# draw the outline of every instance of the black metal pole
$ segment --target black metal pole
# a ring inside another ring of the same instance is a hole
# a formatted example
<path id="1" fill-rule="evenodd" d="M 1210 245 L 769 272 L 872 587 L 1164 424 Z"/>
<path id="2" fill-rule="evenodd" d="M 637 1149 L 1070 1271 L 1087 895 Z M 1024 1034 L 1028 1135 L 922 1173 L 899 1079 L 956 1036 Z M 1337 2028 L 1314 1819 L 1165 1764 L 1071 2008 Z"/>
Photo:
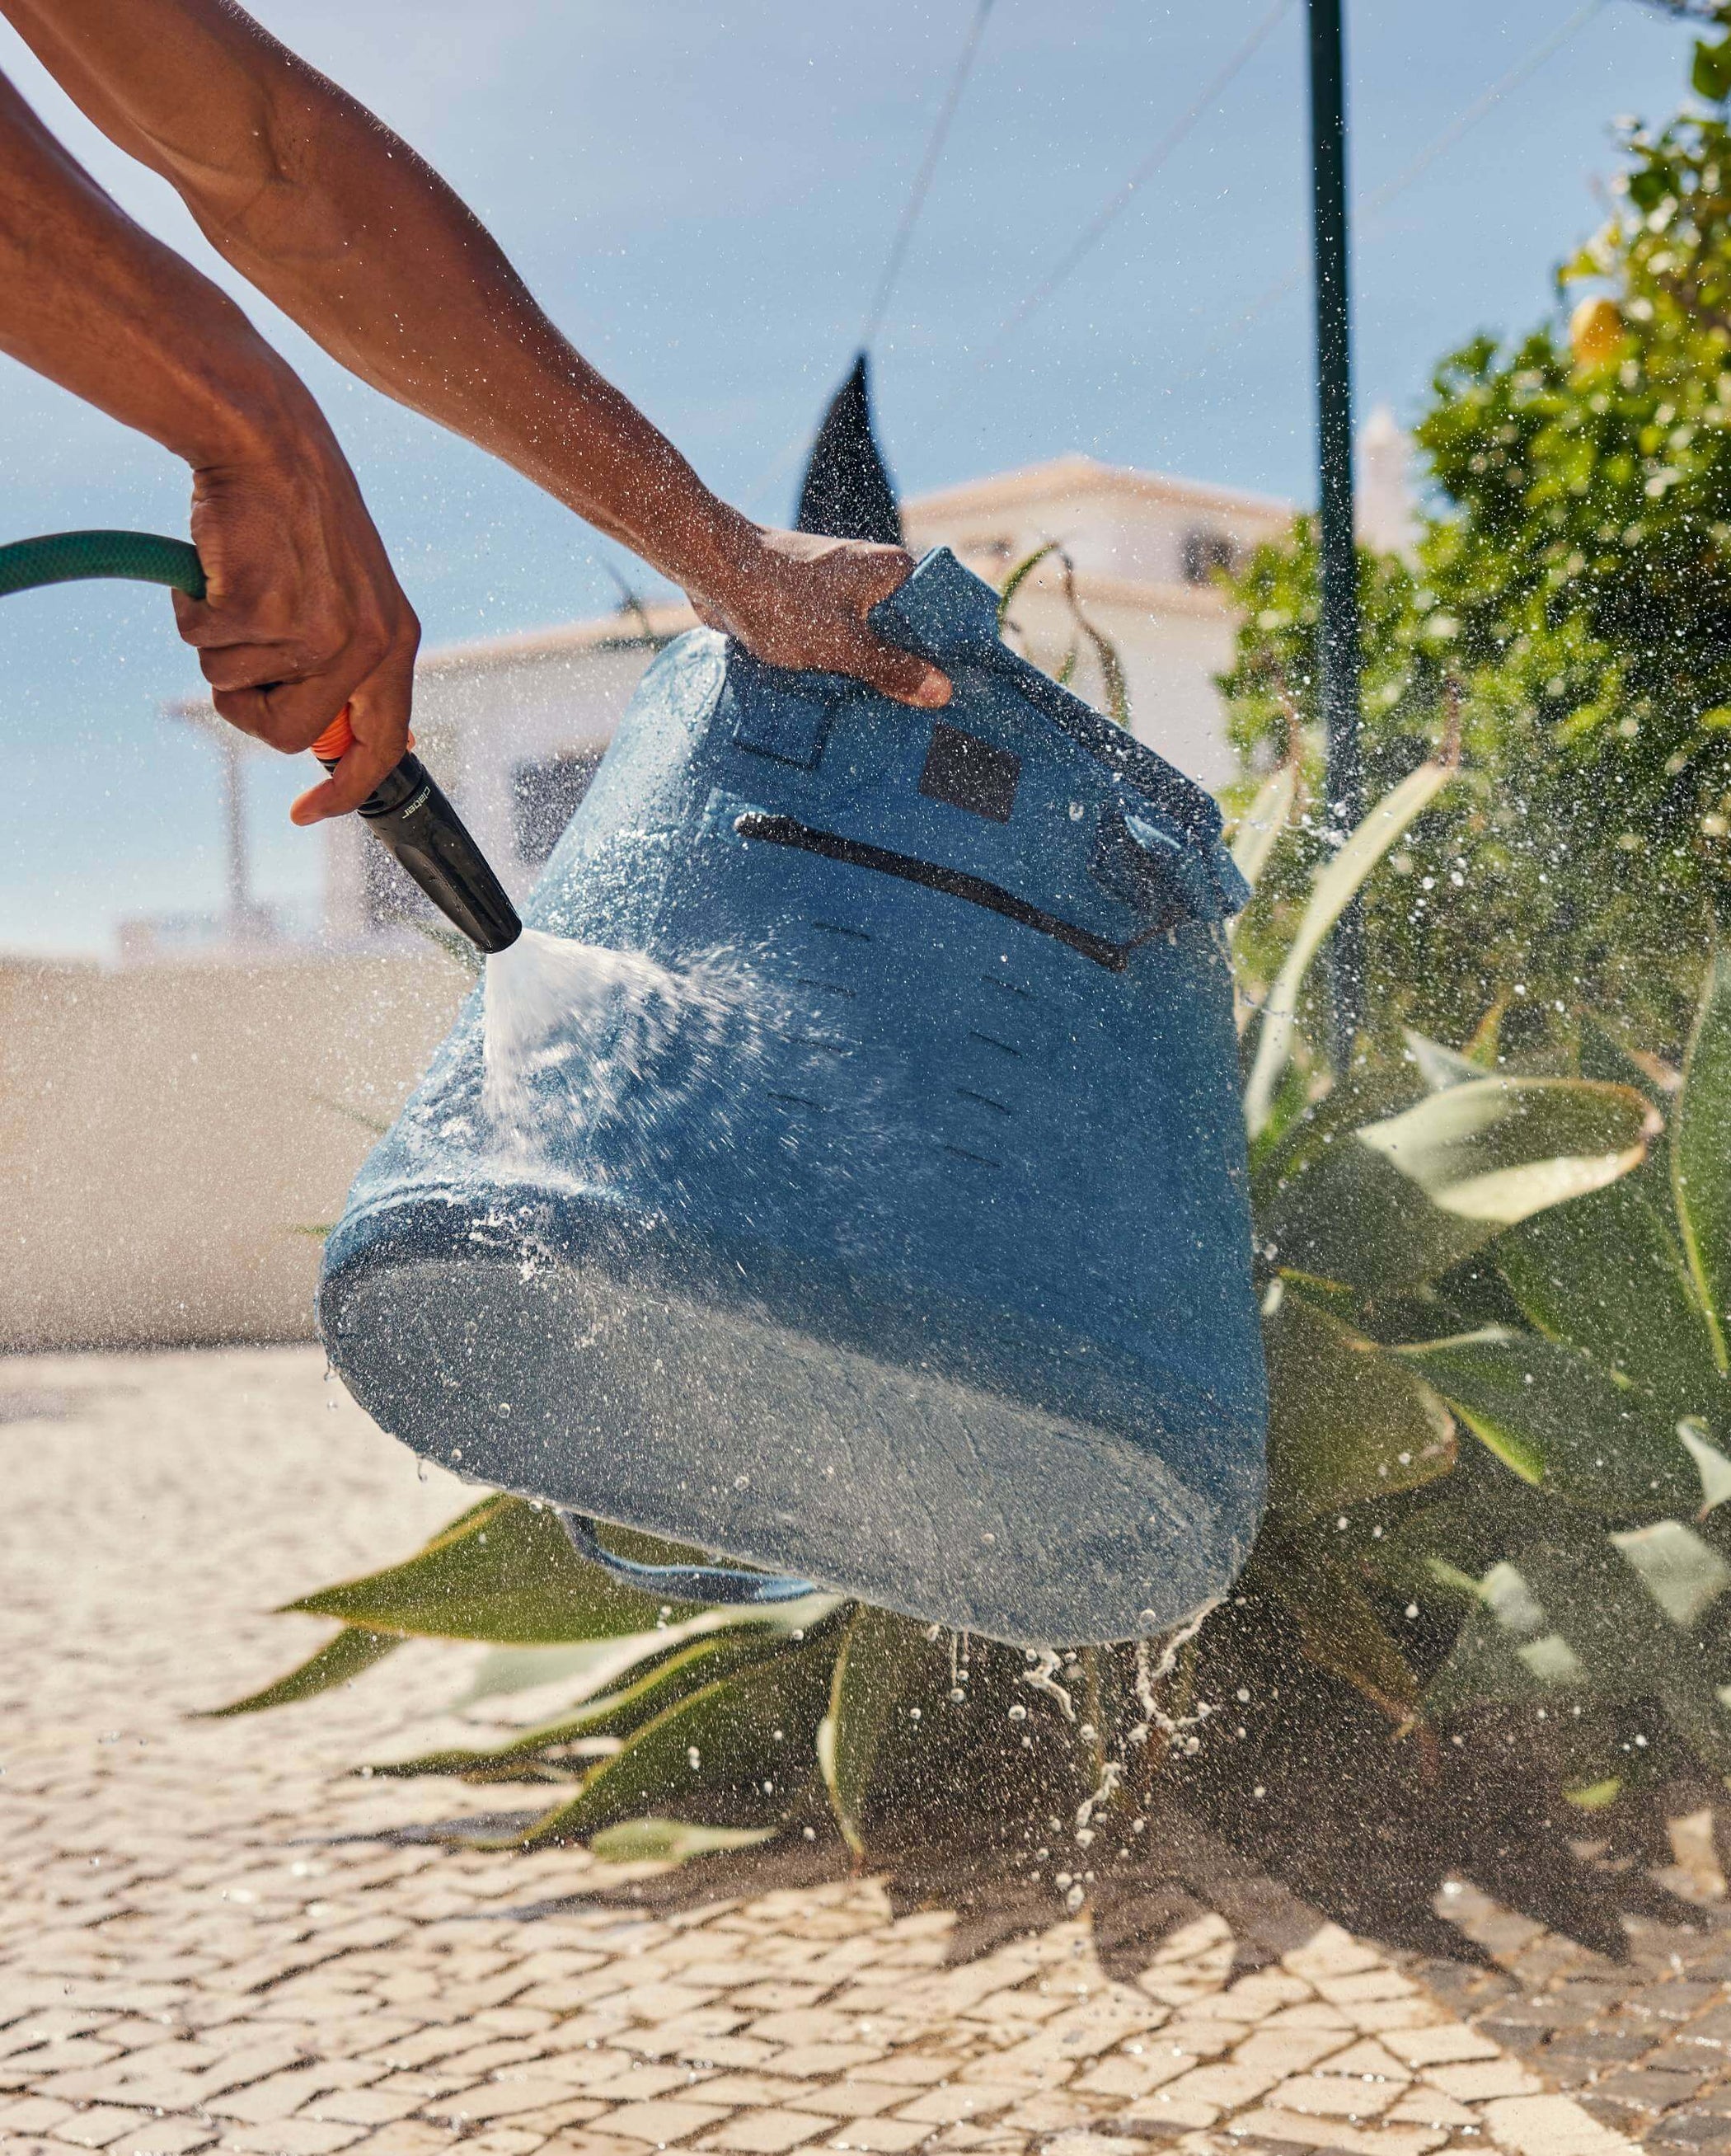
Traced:
<path id="1" fill-rule="evenodd" d="M 1355 539 L 1344 61 L 1341 0 L 1308 0 L 1309 52 L 1319 480 L 1320 600 L 1320 703 L 1325 737 L 1328 822 L 1331 831 L 1342 835 L 1358 824 L 1365 809 L 1360 742 L 1360 644 Z M 1332 1050 L 1337 1070 L 1344 1072 L 1364 1013 L 1365 976 L 1363 911 L 1355 901 L 1334 927 L 1328 954 Z"/>

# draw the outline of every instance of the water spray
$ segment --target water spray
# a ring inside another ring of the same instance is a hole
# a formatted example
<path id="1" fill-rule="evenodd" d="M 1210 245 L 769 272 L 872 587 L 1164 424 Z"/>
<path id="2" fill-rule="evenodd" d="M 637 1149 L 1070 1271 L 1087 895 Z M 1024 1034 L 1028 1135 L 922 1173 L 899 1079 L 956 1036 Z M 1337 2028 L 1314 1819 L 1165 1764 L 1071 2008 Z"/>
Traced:
<path id="1" fill-rule="evenodd" d="M 508 949 L 522 934 L 522 924 L 506 892 L 450 802 L 411 747 L 360 806 L 359 815 L 436 908 L 486 956 Z M 110 578 L 157 583 L 202 600 L 207 586 L 197 552 L 189 543 L 156 535 L 126 531 L 93 531 L 46 535 L 0 547 L 0 595 L 66 582 Z M 314 754 L 330 770 L 353 742 L 347 706 L 313 745 Z"/>

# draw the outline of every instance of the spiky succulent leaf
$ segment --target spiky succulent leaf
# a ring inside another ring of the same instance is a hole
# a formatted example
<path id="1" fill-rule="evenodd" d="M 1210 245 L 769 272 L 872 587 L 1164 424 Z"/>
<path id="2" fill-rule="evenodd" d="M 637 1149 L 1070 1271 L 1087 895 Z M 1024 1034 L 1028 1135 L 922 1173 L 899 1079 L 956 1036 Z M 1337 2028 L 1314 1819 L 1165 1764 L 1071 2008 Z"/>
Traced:
<path id="1" fill-rule="evenodd" d="M 1667 1172 L 1656 1161 L 1600 1191 L 1534 1215 L 1498 1240 L 1495 1255 L 1503 1277 L 1525 1317 L 1547 1337 L 1574 1347 L 1608 1372 L 1626 1378 L 1673 1416 L 1696 1415 L 1731 1435 L 1731 1387 L 1713 1360 L 1709 1332 L 1676 1224 Z"/>
<path id="2" fill-rule="evenodd" d="M 1705 1763 L 1723 1773 L 1731 1769 L 1731 1715 L 1718 1695 L 1728 1671 L 1697 1628 L 1731 1584 L 1731 1566 L 1680 1522 L 1666 1522 L 1633 1534 L 1575 1538 L 1568 1545 L 1529 1548 L 1491 1568 L 1474 1589 L 1475 1606 L 1447 1664 L 1426 1692 L 1426 1707 L 1441 1717 L 1499 1700 L 1590 1699 L 1611 1702 L 1652 1698 Z"/>
<path id="3" fill-rule="evenodd" d="M 210 1712 L 212 1718 L 235 1716 L 296 1702 L 348 1681 L 368 1670 L 403 1643 L 403 1636 L 346 1625 L 305 1661 L 266 1687 Z"/>
<path id="4" fill-rule="evenodd" d="M 612 1686 L 571 1711 L 522 1731 L 502 1745 L 477 1748 L 455 1748 L 373 1768 L 376 1774 L 404 1776 L 448 1773 L 494 1779 L 540 1762 L 581 1739 L 627 1738 L 689 1695 L 790 1648 L 791 1625 L 733 1624 L 695 1640 L 678 1640 L 658 1652 L 649 1635 L 639 1662 L 616 1673 Z M 842 1604 L 839 1597 L 812 1597 L 783 1608 L 798 1608 L 812 1631 Z"/>
<path id="5" fill-rule="evenodd" d="M 1701 1502 L 1701 1476 L 1671 1417 L 1570 1348 L 1523 1332 L 1492 1327 L 1478 1332 L 1401 1348 L 1399 1353 L 1419 1369 L 1475 1435 L 1523 1481 L 1570 1505 L 1613 1517 L 1640 1520 L 1697 1511 Z"/>
<path id="6" fill-rule="evenodd" d="M 1319 871 L 1291 946 L 1265 1001 L 1245 1099 L 1246 1126 L 1254 1137 L 1268 1122 L 1275 1090 L 1292 1054 L 1299 998 L 1308 968 L 1337 920 L 1401 834 L 1431 802 L 1452 774 L 1452 765 L 1431 761 L 1421 765 L 1381 798 Z"/>
<path id="7" fill-rule="evenodd" d="M 1418 1679 L 1353 1573 L 1319 1548 L 1312 1537 L 1273 1518 L 1265 1523 L 1242 1584 L 1247 1589 L 1265 1591 L 1281 1604 L 1294 1623 L 1303 1652 L 1319 1667 L 1354 1686 L 1404 1728 L 1421 1712 Z"/>
<path id="8" fill-rule="evenodd" d="M 1380 1348 L 1290 1281 L 1278 1281 L 1265 1301 L 1262 1329 L 1270 1385 L 1269 1454 L 1271 1507 L 1288 1518 L 1303 1522 L 1373 1498 L 1415 1488 L 1448 1472 L 1455 1462 L 1454 1421 L 1436 1394 L 1409 1363 Z"/>
<path id="9" fill-rule="evenodd" d="M 513 1496 L 496 1494 L 470 1510 L 404 1563 L 315 1593 L 286 1607 L 378 1630 L 423 1636 L 484 1640 L 499 1645 L 548 1644 L 604 1638 L 653 1630 L 663 1606 L 658 1599 L 622 1585 L 575 1553 L 556 1513 Z"/>
<path id="10" fill-rule="evenodd" d="M 547 1813 L 511 1846 L 577 1841 L 622 1819 L 683 1809 L 699 1796 L 780 1820 L 791 1811 L 816 1774 L 815 1735 L 826 1708 L 839 1641 L 833 1636 L 781 1651 L 735 1676 L 708 1684 L 684 1697 L 636 1731 L 617 1754 L 592 1768 L 576 1795 Z"/>
<path id="11" fill-rule="evenodd" d="M 882 1738 L 903 1697 L 925 1674 L 930 1660 L 921 1630 L 907 1620 L 873 1608 L 861 1607 L 848 1625 L 833 1671 L 827 1712 L 817 1732 L 817 1755 L 829 1800 L 845 1840 L 857 1856 L 865 1853 L 863 1817 L 874 1764 Z"/>
<path id="12" fill-rule="evenodd" d="M 589 1845 L 593 1854 L 610 1862 L 653 1861 L 679 1865 L 701 1856 L 748 1849 L 772 1838 L 776 1830 L 716 1827 L 686 1821 L 647 1817 L 622 1821 L 593 1835 Z"/>

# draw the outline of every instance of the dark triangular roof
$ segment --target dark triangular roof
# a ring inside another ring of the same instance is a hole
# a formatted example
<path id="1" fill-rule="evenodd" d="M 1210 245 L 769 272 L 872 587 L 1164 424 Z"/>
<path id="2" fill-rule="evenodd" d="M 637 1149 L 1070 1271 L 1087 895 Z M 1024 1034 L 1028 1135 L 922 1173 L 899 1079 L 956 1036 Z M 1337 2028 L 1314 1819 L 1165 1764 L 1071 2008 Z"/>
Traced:
<path id="1" fill-rule="evenodd" d="M 870 410 L 868 357 L 863 351 L 827 408 L 816 437 L 801 492 L 796 529 L 835 536 L 900 544 L 904 536 L 895 492 L 873 433 Z"/>

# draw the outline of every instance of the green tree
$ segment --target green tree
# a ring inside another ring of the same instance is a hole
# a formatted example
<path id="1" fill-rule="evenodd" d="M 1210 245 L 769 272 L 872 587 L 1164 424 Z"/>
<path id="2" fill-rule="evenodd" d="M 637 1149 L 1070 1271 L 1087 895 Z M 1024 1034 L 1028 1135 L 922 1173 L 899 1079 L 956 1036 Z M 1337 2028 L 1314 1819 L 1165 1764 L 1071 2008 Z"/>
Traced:
<path id="1" fill-rule="evenodd" d="M 1529 1032 L 1570 1033 L 1581 1010 L 1607 1011 L 1646 1042 L 1678 1046 L 1701 952 L 1731 889 L 1731 143 L 1723 98 L 1731 86 L 1731 39 L 1697 48 L 1693 87 L 1713 102 L 1658 127 L 1626 126 L 1611 220 L 1559 274 L 1558 295 L 1591 285 L 1566 334 L 1560 314 L 1509 345 L 1479 336 L 1442 361 L 1416 433 L 1435 487 L 1414 564 L 1361 557 L 1366 643 L 1365 727 L 1373 794 L 1435 748 L 1458 742 L 1464 771 L 1371 886 L 1369 916 L 1380 1014 L 1459 1038 L 1504 1004 L 1548 1015 L 1524 1021 Z M 1252 773 L 1303 746 L 1314 799 L 1317 728 L 1315 563 L 1312 530 L 1302 521 L 1285 543 L 1260 549 L 1235 583 L 1245 618 L 1234 667 L 1224 679 L 1237 744 Z M 1308 864 L 1298 858 L 1269 884 L 1260 932 Z M 1312 849 L 1330 842 L 1312 820 Z"/>

